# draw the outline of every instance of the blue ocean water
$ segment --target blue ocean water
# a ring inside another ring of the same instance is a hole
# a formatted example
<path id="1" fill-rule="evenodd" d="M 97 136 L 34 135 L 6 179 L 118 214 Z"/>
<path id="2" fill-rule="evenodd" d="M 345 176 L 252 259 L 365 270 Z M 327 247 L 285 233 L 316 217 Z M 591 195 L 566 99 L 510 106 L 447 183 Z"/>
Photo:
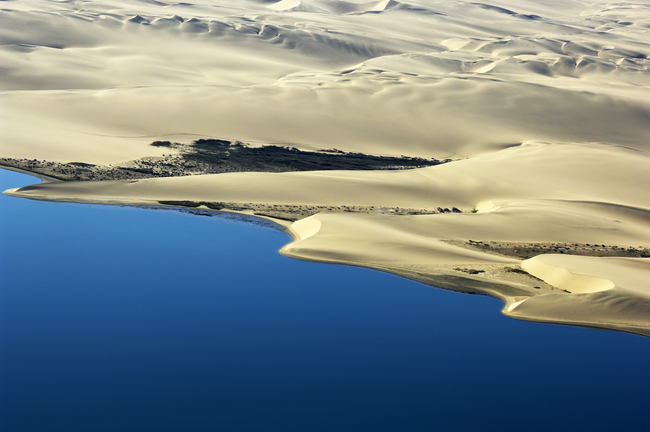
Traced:
<path id="1" fill-rule="evenodd" d="M 628 334 L 522 322 L 501 316 L 499 300 L 444 291 L 398 277 L 365 269 L 292 260 L 276 253 L 290 238 L 280 231 L 218 217 L 202 217 L 175 211 L 29 201 L 1 195 L 0 200 L 0 431 L 405 431 L 646 431 L 650 422 L 650 339 Z M 36 178 L 0 169 L 0 190 L 36 183 Z"/>

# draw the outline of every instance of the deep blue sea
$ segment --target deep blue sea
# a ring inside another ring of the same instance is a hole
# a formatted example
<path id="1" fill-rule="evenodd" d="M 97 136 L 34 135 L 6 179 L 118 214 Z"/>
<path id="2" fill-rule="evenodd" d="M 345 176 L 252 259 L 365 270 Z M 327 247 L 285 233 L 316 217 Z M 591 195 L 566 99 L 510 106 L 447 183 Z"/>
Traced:
<path id="1" fill-rule="evenodd" d="M 222 217 L 204 217 L 176 211 L 30 201 L 0 195 L 0 431 L 121 431 L 331 431 L 650 431 L 650 339 L 628 334 L 522 322 L 503 317 L 499 300 L 445 291 L 377 271 L 291 260 L 276 251 L 291 239 L 280 231 Z M 0 169 L 0 190 L 36 183 L 36 178 Z"/>

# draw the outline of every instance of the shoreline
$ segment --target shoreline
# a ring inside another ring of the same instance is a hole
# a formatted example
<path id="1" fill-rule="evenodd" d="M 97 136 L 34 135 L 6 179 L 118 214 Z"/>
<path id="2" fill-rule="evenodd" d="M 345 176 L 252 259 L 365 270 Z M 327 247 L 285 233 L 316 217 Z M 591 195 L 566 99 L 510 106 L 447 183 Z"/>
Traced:
<path id="1" fill-rule="evenodd" d="M 501 300 L 504 304 L 501 310 L 502 314 L 511 318 L 527 321 L 623 331 L 650 337 L 650 326 L 607 322 L 537 316 L 530 313 L 517 313 L 517 307 L 529 299 L 550 294 L 573 295 L 551 285 L 521 269 L 522 258 L 516 258 L 508 263 L 476 264 L 468 265 L 461 262 L 455 264 L 437 265 L 412 265 L 387 262 L 383 263 L 350 259 L 342 259 L 324 255 L 315 255 L 293 250 L 298 245 L 320 232 L 320 222 L 315 218 L 323 213 L 305 217 L 295 222 L 255 213 L 251 210 L 215 209 L 201 205 L 194 207 L 179 205 L 162 204 L 154 199 L 138 199 L 128 200 L 123 197 L 105 198 L 76 198 L 49 196 L 28 195 L 17 193 L 21 188 L 15 188 L 2 192 L 9 196 L 54 202 L 109 205 L 173 210 L 191 213 L 198 212 L 205 214 L 230 214 L 260 219 L 277 226 L 292 239 L 277 252 L 289 258 L 327 264 L 346 265 L 386 272 L 437 288 L 469 294 L 486 295 Z M 474 247 L 473 241 L 467 241 L 465 245 L 440 238 L 439 243 L 448 243 L 450 247 L 472 250 L 482 255 L 497 257 L 494 251 Z M 350 217 L 356 214 L 343 211 L 328 213 L 329 217 L 339 215 Z M 22 172 L 35 177 L 39 177 L 29 172 Z M 400 218 L 397 214 L 389 218 Z M 517 306 L 510 310 L 513 305 Z"/>
<path id="2" fill-rule="evenodd" d="M 287 221 L 263 215 L 258 215 L 245 211 L 239 211 L 225 208 L 220 210 L 210 209 L 206 207 L 202 208 L 191 208 L 187 207 L 162 204 L 154 200 L 135 200 L 131 201 L 99 199 L 71 199 L 59 198 L 27 197 L 12 193 L 22 188 L 12 188 L 2 191 L 3 194 L 15 198 L 20 198 L 37 201 L 79 204 L 100 205 L 149 209 L 156 209 L 180 211 L 192 213 L 192 210 L 200 210 L 217 214 L 229 214 L 245 216 L 262 219 L 279 226 L 284 231 L 290 224 L 286 224 Z M 54 182 L 63 182 L 63 180 L 26 170 L 0 165 L 0 169 L 3 169 L 28 175 L 38 178 L 43 182 L 53 181 Z"/>
<path id="3" fill-rule="evenodd" d="M 20 173 L 30 175 L 34 177 L 39 178 L 43 183 L 48 181 L 53 182 L 61 182 L 66 181 L 61 179 L 54 176 L 51 176 L 37 172 L 11 166 L 0 164 L 0 169 L 6 169 L 6 170 Z"/>

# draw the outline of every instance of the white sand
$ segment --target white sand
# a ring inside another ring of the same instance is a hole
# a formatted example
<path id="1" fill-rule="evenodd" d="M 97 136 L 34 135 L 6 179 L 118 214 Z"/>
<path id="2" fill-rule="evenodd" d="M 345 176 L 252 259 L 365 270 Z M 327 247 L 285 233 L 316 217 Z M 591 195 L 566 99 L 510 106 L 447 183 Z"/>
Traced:
<path id="1" fill-rule="evenodd" d="M 147 145 L 158 138 L 186 142 L 203 137 L 238 139 L 256 144 L 285 143 L 307 149 L 333 148 L 370 153 L 460 159 L 452 163 L 419 170 L 395 172 L 322 172 L 275 174 L 251 173 L 119 182 L 46 184 L 11 193 L 31 198 L 155 204 L 158 200 L 198 200 L 287 204 L 396 206 L 413 208 L 458 207 L 466 213 L 407 217 L 339 212 L 321 213 L 290 227 L 296 238 L 282 253 L 299 258 L 371 266 L 396 271 L 415 265 L 427 274 L 451 275 L 442 267 L 460 265 L 492 266 L 514 265 L 520 261 L 452 246 L 442 240 L 588 243 L 650 247 L 650 72 L 650 9 L 646 0 L 623 3 L 566 0 L 456 1 L 201 0 L 191 3 L 163 3 L 128 0 L 69 3 L 23 0 L 4 3 L 0 16 L 0 156 L 111 164 L 170 151 Z M 650 272 L 646 260 L 541 256 L 523 266 L 562 291 L 525 295 L 494 293 L 507 302 L 504 312 L 515 317 L 650 332 L 648 302 Z"/>
<path id="2" fill-rule="evenodd" d="M 650 321 L 650 291 L 648 287 L 648 274 L 650 274 L 650 258 L 599 258 L 579 256 L 542 255 L 525 261 L 523 267 L 531 273 L 547 281 L 579 295 L 549 295 L 530 298 L 507 311 L 509 316 L 525 318 L 531 316 L 538 320 L 554 322 L 580 323 L 612 328 L 627 327 L 627 330 L 637 328 L 639 333 L 649 335 Z"/>
<path id="3" fill-rule="evenodd" d="M 69 3 L 23 0 L 4 3 L 0 14 L 2 137 L 0 152 L 5 156 L 111 163 L 153 153 L 146 145 L 158 137 L 187 141 L 200 136 L 221 137 L 380 153 L 445 157 L 450 155 L 473 156 L 499 150 L 510 144 L 530 140 L 616 143 L 648 151 L 647 126 L 650 110 L 647 67 L 649 11 L 646 7 L 600 1 L 492 1 L 481 4 L 462 1 L 354 2 L 314 0 L 272 2 L 215 0 L 162 5 L 134 0 Z"/>

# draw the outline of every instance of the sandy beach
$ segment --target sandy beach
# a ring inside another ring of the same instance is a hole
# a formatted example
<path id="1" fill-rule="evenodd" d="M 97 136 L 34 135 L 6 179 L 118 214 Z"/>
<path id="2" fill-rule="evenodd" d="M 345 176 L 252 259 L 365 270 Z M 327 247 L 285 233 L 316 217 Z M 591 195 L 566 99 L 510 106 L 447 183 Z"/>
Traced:
<path id="1" fill-rule="evenodd" d="M 241 140 L 253 146 L 275 144 L 310 151 L 331 149 L 374 155 L 451 159 L 448 163 L 416 169 L 355 171 L 242 172 L 117 180 L 49 182 L 4 192 L 20 198 L 110 204 L 159 205 L 163 202 L 229 203 L 227 208 L 276 217 L 294 238 L 280 253 L 295 258 L 381 269 L 446 289 L 491 295 L 504 301 L 503 313 L 513 318 L 627 331 L 650 336 L 650 159 L 649 121 L 650 117 L 650 9 L 646 0 L 623 3 L 566 0 L 456 1 L 212 1 L 172 4 L 124 0 L 77 4 L 30 0 L 6 3 L 0 15 L 2 79 L 0 83 L 0 157 L 113 167 L 141 158 L 181 158 L 177 149 L 151 146 L 152 141 L 167 140 L 187 144 L 201 138 Z"/>

